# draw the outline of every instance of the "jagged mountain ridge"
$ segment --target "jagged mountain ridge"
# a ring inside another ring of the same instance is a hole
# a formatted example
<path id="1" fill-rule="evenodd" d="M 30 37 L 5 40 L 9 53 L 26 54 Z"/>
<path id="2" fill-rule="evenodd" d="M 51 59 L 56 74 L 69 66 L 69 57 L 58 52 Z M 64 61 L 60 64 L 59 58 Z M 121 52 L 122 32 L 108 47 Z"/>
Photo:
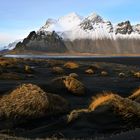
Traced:
<path id="1" fill-rule="evenodd" d="M 64 42 L 63 42 L 61 37 L 55 32 L 54 31 L 52 32 L 41 32 L 41 30 L 38 34 L 34 31 L 33 31 L 27 36 L 28 37 L 24 39 L 23 42 L 21 42 L 17 43 L 16 48 L 13 50 L 18 50 L 22 51 L 26 50 L 41 51 L 52 52 L 63 53 L 67 51 L 67 48 L 65 46 Z"/>
<path id="2" fill-rule="evenodd" d="M 71 52 L 90 53 L 107 54 L 114 53 L 112 54 L 136 53 L 140 53 L 140 46 L 139 48 L 140 40 L 140 24 L 135 25 L 131 25 L 130 21 L 127 21 L 116 24 L 118 25 L 113 25 L 110 21 L 104 20 L 102 17 L 95 13 L 91 14 L 85 18 L 78 15 L 74 13 L 72 13 L 57 19 L 59 20 L 53 19 L 48 19 L 45 24 L 45 25 L 40 28 L 37 32 L 34 32 L 34 34 L 30 33 L 28 37 L 24 39 L 24 41 L 20 43 L 17 44 L 15 50 L 33 50 L 37 51 L 56 52 Z M 50 38 L 50 34 L 52 34 L 51 36 Z"/>
<path id="3" fill-rule="evenodd" d="M 114 25 L 109 21 L 105 20 L 99 15 L 95 13 L 93 13 L 88 16 L 84 18 L 80 16 L 75 13 L 72 13 L 56 20 L 52 19 L 48 19 L 45 25 L 40 28 L 38 32 L 43 31 L 43 32 L 48 31 L 56 31 L 64 40 L 68 39 L 70 40 L 81 39 L 94 39 L 111 38 L 115 38 L 113 39 L 125 37 L 128 38 L 140 38 L 139 31 L 140 33 L 140 27 L 137 25 L 132 26 L 130 22 L 131 21 L 127 21 L 116 24 L 118 25 Z M 124 36 L 125 35 L 127 36 Z"/>

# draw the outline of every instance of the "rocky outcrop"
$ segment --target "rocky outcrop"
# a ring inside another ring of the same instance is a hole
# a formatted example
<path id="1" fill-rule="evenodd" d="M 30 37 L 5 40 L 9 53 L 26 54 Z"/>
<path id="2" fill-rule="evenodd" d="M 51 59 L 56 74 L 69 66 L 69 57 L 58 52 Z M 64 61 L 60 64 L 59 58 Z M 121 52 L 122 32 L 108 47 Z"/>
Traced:
<path id="1" fill-rule="evenodd" d="M 103 23 L 104 22 L 103 18 L 99 15 L 95 13 L 93 13 L 89 15 L 86 19 L 90 20 L 93 24 L 98 23 Z"/>
<path id="2" fill-rule="evenodd" d="M 79 27 L 85 31 L 91 30 L 89 31 L 94 31 L 98 32 L 97 28 L 98 29 L 99 28 L 103 28 L 104 25 L 108 33 L 109 31 L 109 33 L 113 32 L 113 26 L 111 22 L 109 21 L 104 21 L 101 16 L 100 16 L 96 14 L 93 14 L 91 15 L 86 18 L 80 23 Z"/>
<path id="3" fill-rule="evenodd" d="M 80 24 L 80 27 L 85 30 L 92 30 L 93 28 L 93 27 L 90 20 L 86 19 Z"/>
<path id="4" fill-rule="evenodd" d="M 122 22 L 117 25 L 116 30 L 116 34 L 120 33 L 121 34 L 131 34 L 133 30 L 132 25 L 131 27 L 130 21 L 124 21 L 126 22 Z"/>
<path id="5" fill-rule="evenodd" d="M 133 30 L 139 34 L 140 34 L 140 24 L 138 24 L 134 26 L 133 29 Z"/>

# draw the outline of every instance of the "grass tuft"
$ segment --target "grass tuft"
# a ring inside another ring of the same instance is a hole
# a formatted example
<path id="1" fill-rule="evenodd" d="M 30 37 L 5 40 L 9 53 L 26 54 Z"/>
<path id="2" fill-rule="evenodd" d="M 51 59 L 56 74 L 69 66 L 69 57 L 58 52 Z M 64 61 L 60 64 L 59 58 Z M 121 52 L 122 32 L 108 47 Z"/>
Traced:
<path id="1" fill-rule="evenodd" d="M 75 62 L 70 62 L 72 61 L 66 63 L 65 62 L 64 67 L 70 69 L 75 69 L 79 68 L 79 64 Z"/>
<path id="2" fill-rule="evenodd" d="M 119 95 L 111 93 L 105 93 L 101 95 L 99 95 L 93 98 L 93 100 L 89 106 L 89 110 L 93 111 L 97 109 L 99 107 L 106 105 L 110 105 L 115 112 L 115 113 L 120 115 L 124 118 L 130 118 L 136 116 L 136 117 L 140 117 L 140 104 L 133 101 L 127 98 L 120 97 Z"/>
<path id="3" fill-rule="evenodd" d="M 51 94 L 44 92 L 41 88 L 36 85 L 30 84 L 23 84 L 21 85 L 10 93 L 11 94 L 5 95 L 0 99 L 0 117 L 6 119 L 6 118 L 9 119 L 9 118 L 14 119 L 26 118 L 27 119 L 33 119 L 45 116 L 52 114 L 61 113 L 59 112 L 64 112 L 64 110 L 66 110 L 68 104 L 66 100 L 64 98 L 57 95 Z"/>

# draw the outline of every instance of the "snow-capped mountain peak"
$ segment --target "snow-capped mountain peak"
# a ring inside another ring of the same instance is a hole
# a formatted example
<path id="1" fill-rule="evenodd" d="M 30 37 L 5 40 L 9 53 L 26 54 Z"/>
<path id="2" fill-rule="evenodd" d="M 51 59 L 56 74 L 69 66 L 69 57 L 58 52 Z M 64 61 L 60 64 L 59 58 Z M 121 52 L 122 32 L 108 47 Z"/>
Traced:
<path id="1" fill-rule="evenodd" d="M 59 18 L 58 20 L 50 19 L 47 20 L 45 25 L 39 29 L 41 30 L 39 31 L 52 31 L 54 30 L 58 32 L 66 31 L 70 30 L 74 27 L 80 24 L 82 20 L 82 17 L 81 17 L 75 13 L 71 13 L 69 14 Z"/>
<path id="2" fill-rule="evenodd" d="M 55 26 L 56 22 L 56 20 L 50 18 L 48 19 L 47 20 L 44 26 L 42 26 L 40 30 L 45 30 L 46 29 L 53 28 Z M 53 27 L 52 28 L 52 26 L 53 26 Z"/>
<path id="3" fill-rule="evenodd" d="M 3 49 L 10 50 L 14 49 L 16 45 L 18 42 L 22 42 L 23 40 L 24 39 L 20 39 L 15 41 L 11 43 L 10 43 L 6 46 L 3 47 Z"/>
<path id="4" fill-rule="evenodd" d="M 55 19 L 53 19 L 49 18 L 49 20 L 48 18 L 44 26 L 41 27 L 39 31 L 44 31 L 45 30 L 50 31 L 55 30 L 57 22 Z"/>
<path id="5" fill-rule="evenodd" d="M 88 16 L 83 18 L 75 13 L 71 13 L 67 15 L 66 15 L 55 20 L 56 19 L 48 19 L 45 24 L 45 25 L 40 28 L 37 32 L 33 31 L 21 42 L 16 45 L 16 49 L 19 50 L 24 50 L 24 49 L 37 51 L 37 50 L 41 51 L 52 52 L 81 52 L 102 54 L 107 53 L 111 53 L 111 54 L 115 53 L 119 54 L 128 53 L 128 54 L 132 53 L 136 53 L 140 52 L 140 46 L 139 48 L 140 40 L 140 24 L 134 25 L 133 25 L 128 21 L 124 21 L 114 25 L 109 21 L 108 20 L 104 20 L 101 16 L 95 13 L 93 13 Z M 9 46 L 13 46 L 11 43 L 8 47 L 10 50 Z"/>
<path id="6" fill-rule="evenodd" d="M 62 26 L 65 31 L 69 30 L 78 25 L 79 25 L 82 20 L 82 17 L 81 17 L 75 13 L 71 13 L 58 19 L 58 24 Z"/>
<path id="7" fill-rule="evenodd" d="M 133 30 L 139 34 L 140 34 L 140 24 L 138 24 L 134 26 L 133 29 Z"/>
<path id="8" fill-rule="evenodd" d="M 44 31 L 42 32 L 51 31 L 51 32 L 54 31 L 59 35 L 65 40 L 86 39 L 94 39 L 94 40 L 98 39 L 109 38 L 113 39 L 122 38 L 140 38 L 140 25 L 134 26 L 133 27 L 129 21 L 119 23 L 117 26 L 114 26 L 110 21 L 104 20 L 101 16 L 96 13 L 92 13 L 88 16 L 83 18 L 74 12 L 59 18 L 58 20 L 48 19 L 46 23 L 39 31 Z"/>
<path id="9" fill-rule="evenodd" d="M 79 20 L 80 20 L 80 22 L 82 17 L 77 14 L 78 13 L 73 12 L 71 13 L 59 18 L 58 21 L 58 22 L 65 21 Z"/>
<path id="10" fill-rule="evenodd" d="M 46 22 L 46 26 L 47 25 L 55 24 L 56 22 L 56 20 L 54 19 L 49 18 Z"/>
<path id="11" fill-rule="evenodd" d="M 94 23 L 104 22 L 102 17 L 96 13 L 92 13 L 85 19 L 87 19 L 93 22 Z"/>

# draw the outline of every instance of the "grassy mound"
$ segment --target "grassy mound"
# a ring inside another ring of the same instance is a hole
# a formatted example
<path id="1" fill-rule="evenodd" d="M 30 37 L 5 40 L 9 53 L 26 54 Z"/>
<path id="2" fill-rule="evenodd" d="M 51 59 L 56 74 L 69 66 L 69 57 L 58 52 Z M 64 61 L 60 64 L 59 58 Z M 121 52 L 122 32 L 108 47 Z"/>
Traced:
<path id="1" fill-rule="evenodd" d="M 69 76 L 74 78 L 78 78 L 79 77 L 78 74 L 74 73 L 70 73 Z"/>
<path id="2" fill-rule="evenodd" d="M 67 76 L 64 81 L 65 86 L 68 90 L 69 91 L 76 95 L 84 95 L 85 93 L 85 87 L 83 83 L 82 83 L 78 80 L 72 77 L 68 76 Z"/>
<path id="3" fill-rule="evenodd" d="M 33 71 L 33 70 L 29 65 L 25 65 L 24 67 L 24 71 L 27 73 L 32 73 Z"/>
<path id="4" fill-rule="evenodd" d="M 108 76 L 109 75 L 107 71 L 101 71 L 101 76 Z"/>
<path id="5" fill-rule="evenodd" d="M 136 72 L 135 74 L 134 72 L 134 77 L 139 78 L 140 78 L 140 72 Z"/>
<path id="6" fill-rule="evenodd" d="M 117 75 L 121 78 L 122 78 L 126 76 L 125 73 L 122 72 Z"/>
<path id="7" fill-rule="evenodd" d="M 140 103 L 140 88 L 139 88 L 133 92 L 131 96 L 129 96 L 130 99 Z"/>
<path id="8" fill-rule="evenodd" d="M 67 122 L 70 123 L 74 121 L 83 114 L 85 113 L 89 113 L 89 110 L 87 109 L 76 109 L 78 110 L 73 110 L 70 112 L 71 113 L 67 115 Z"/>
<path id="9" fill-rule="evenodd" d="M 63 81 L 65 80 L 66 76 L 62 76 L 55 78 L 51 80 L 51 84 L 54 88 L 55 87 L 56 90 L 59 90 L 57 89 L 62 90 L 66 89 L 65 85 Z"/>
<path id="10" fill-rule="evenodd" d="M 0 66 L 4 66 L 3 67 L 10 65 L 11 61 L 8 59 L 0 58 Z"/>
<path id="11" fill-rule="evenodd" d="M 93 100 L 89 106 L 89 110 L 93 111 L 97 109 L 97 108 L 102 106 L 107 105 L 111 106 L 113 110 L 114 110 L 116 114 L 120 115 L 124 118 L 139 117 L 140 117 L 140 104 L 133 101 L 127 98 L 119 97 L 121 96 L 111 93 L 105 93 L 107 94 L 103 94 L 93 98 Z"/>
<path id="12" fill-rule="evenodd" d="M 75 95 L 84 95 L 86 90 L 86 89 L 83 83 L 71 76 L 62 76 L 64 77 L 59 77 L 52 80 L 51 85 L 55 86 L 55 88 L 60 89 L 64 89 L 62 90 L 66 89 L 66 91 L 68 91 L 74 94 Z"/>
<path id="13" fill-rule="evenodd" d="M 71 111 L 67 118 L 68 123 L 69 123 L 77 119 L 77 118 L 81 118 L 83 116 L 87 117 L 84 115 L 95 117 L 94 115 L 98 115 L 97 116 L 101 113 L 101 114 L 105 114 L 110 112 L 113 116 L 113 113 L 116 117 L 117 116 L 119 115 L 122 119 L 127 120 L 131 120 L 133 122 L 132 120 L 137 121 L 135 120 L 139 120 L 140 116 L 140 104 L 136 102 L 131 100 L 132 99 L 120 97 L 119 95 L 111 93 L 103 93 L 105 94 L 98 95 L 94 97 L 93 97 L 92 101 L 89 106 L 88 108 L 82 109 L 78 109 Z M 136 92 L 137 93 L 133 95 L 135 96 L 140 95 L 140 90 Z M 130 97 L 132 97 L 131 95 Z"/>
<path id="14" fill-rule="evenodd" d="M 57 74 L 64 74 L 64 69 L 60 67 L 53 67 L 52 69 L 52 73 Z"/>
<path id="15" fill-rule="evenodd" d="M 64 112 L 64 110 L 66 110 L 68 104 L 66 100 L 61 97 L 60 96 L 46 93 L 39 87 L 35 85 L 31 84 L 23 84 L 16 89 L 11 92 L 11 94 L 6 95 L 1 98 L 0 101 L 0 117 L 5 119 L 8 118 L 14 119 L 21 118 L 33 119 L 45 116 L 50 114 L 54 114 L 59 112 Z"/>
<path id="16" fill-rule="evenodd" d="M 64 67 L 70 69 L 75 69 L 79 68 L 79 64 L 75 62 L 68 62 L 64 64 Z"/>
<path id="17" fill-rule="evenodd" d="M 11 67 L 15 65 L 15 63 L 16 65 L 19 60 L 15 58 L 1 58 L 0 56 L 0 66 L 5 67 Z"/>
<path id="18" fill-rule="evenodd" d="M 91 65 L 90 64 L 89 69 L 95 70 L 93 71 L 101 70 L 103 68 L 97 63 Z"/>
<path id="19" fill-rule="evenodd" d="M 92 69 L 88 69 L 84 72 L 87 74 L 94 74 L 94 71 Z"/>

